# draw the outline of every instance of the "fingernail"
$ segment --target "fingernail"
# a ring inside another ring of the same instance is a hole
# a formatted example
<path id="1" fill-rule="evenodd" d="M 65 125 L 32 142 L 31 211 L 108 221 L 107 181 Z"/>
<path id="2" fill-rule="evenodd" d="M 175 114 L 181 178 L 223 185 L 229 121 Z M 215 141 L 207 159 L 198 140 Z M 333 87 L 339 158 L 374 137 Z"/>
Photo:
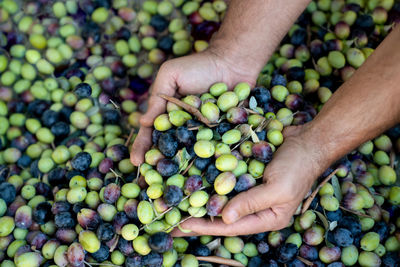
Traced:
<path id="1" fill-rule="evenodd" d="M 227 216 L 226 216 L 229 222 L 232 223 L 236 222 L 239 218 L 239 214 L 234 210 L 230 210 L 227 214 Z"/>

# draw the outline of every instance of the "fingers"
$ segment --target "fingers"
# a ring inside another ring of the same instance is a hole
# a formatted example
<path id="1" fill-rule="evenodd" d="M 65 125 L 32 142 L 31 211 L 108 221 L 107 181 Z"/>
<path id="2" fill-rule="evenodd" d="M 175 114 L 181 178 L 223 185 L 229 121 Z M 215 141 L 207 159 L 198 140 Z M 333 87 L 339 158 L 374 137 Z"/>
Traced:
<path id="1" fill-rule="evenodd" d="M 181 224 L 181 228 L 192 231 L 189 234 L 181 231 L 177 228 L 173 230 L 172 235 L 176 237 L 185 236 L 210 235 L 219 236 L 234 236 L 252 234 L 268 231 L 277 230 L 287 226 L 287 217 L 279 216 L 271 209 L 267 209 L 254 214 L 248 215 L 236 222 L 228 225 L 224 223 L 222 219 L 218 218 L 211 222 L 209 219 L 199 218 L 193 218 Z"/>
<path id="2" fill-rule="evenodd" d="M 144 155 L 147 150 L 151 147 L 152 143 L 151 136 L 153 123 L 156 117 L 161 114 L 165 112 L 166 102 L 163 98 L 159 97 L 159 94 L 163 94 L 171 96 L 175 95 L 176 85 L 175 76 L 174 78 L 173 72 L 170 68 L 166 63 L 160 69 L 155 81 L 152 86 L 151 96 L 149 100 L 148 105 L 147 112 L 141 117 L 140 122 L 141 127 L 132 147 L 130 159 L 133 165 L 138 166 L 144 162 Z"/>
<path id="3" fill-rule="evenodd" d="M 141 126 L 148 127 L 152 127 L 154 121 L 157 116 L 165 112 L 166 105 L 166 101 L 162 98 L 158 96 L 159 93 L 155 90 L 154 89 L 148 103 L 148 108 L 145 114 L 141 117 L 140 122 Z"/>
<path id="4" fill-rule="evenodd" d="M 266 209 L 271 207 L 280 197 L 276 192 L 280 190 L 274 190 L 270 185 L 266 184 L 262 184 L 244 192 L 240 193 L 227 203 L 223 210 L 222 215 L 223 220 L 226 224 L 230 224 L 234 223 L 244 216 L 258 212 Z"/>
<path id="5" fill-rule="evenodd" d="M 144 162 L 144 158 L 145 152 L 149 150 L 152 145 L 152 139 L 151 141 L 152 132 L 152 128 L 145 127 L 141 127 L 138 134 L 133 143 L 130 156 L 130 159 L 133 165 L 138 166 Z"/>

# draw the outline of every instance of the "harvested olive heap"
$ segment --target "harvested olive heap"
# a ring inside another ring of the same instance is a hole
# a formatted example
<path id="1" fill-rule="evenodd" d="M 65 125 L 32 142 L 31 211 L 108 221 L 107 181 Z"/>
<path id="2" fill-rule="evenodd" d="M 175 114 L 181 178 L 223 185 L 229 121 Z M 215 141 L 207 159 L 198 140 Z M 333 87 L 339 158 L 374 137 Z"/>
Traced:
<path id="1" fill-rule="evenodd" d="M 235 195 L 261 183 L 264 169 L 283 140 L 282 130 L 287 126 L 304 124 L 312 119 L 337 88 L 359 68 L 400 19 L 400 3 L 390 0 L 318 0 L 310 3 L 260 74 L 255 89 L 241 82 L 229 91 L 224 83 L 216 83 L 203 95 L 189 95 L 180 99 L 168 98 L 167 111 L 155 120 L 152 138 L 154 145 L 145 155 L 145 162 L 138 169 L 129 162 L 129 150 L 136 135 L 141 113 L 145 111 L 147 92 L 160 64 L 170 58 L 204 50 L 223 19 L 227 4 L 222 0 L 207 1 L 166 0 L 158 1 L 100 0 L 32 1 L 2 0 L 0 7 L 0 267 L 73 266 L 166 266 L 331 266 L 400 266 L 400 189 L 397 175 L 400 146 L 400 125 L 366 143 L 339 161 L 322 175 L 297 211 L 288 227 L 282 230 L 238 237 L 196 237 L 172 238 L 168 233 L 189 217 L 218 217 L 227 201 Z"/>
<path id="2" fill-rule="evenodd" d="M 265 166 L 272 158 L 273 153 L 283 141 L 282 129 L 293 122 L 293 114 L 291 110 L 285 107 L 277 110 L 276 115 L 272 112 L 268 112 L 263 117 L 263 109 L 257 106 L 257 102 L 267 104 L 271 99 L 271 92 L 263 87 L 258 87 L 253 90 L 250 98 L 251 87 L 245 83 L 241 83 L 235 86 L 234 91 L 228 91 L 228 87 L 223 83 L 216 83 L 210 89 L 210 93 L 203 94 L 199 97 L 192 95 L 187 96 L 180 101 L 172 98 L 168 105 L 168 114 L 163 114 L 157 117 L 154 122 L 153 141 L 157 146 L 145 153 L 145 163 L 139 168 L 148 187 L 146 193 L 149 198 L 154 199 L 155 211 L 164 212 L 163 208 L 174 207 L 167 214 L 174 211 L 174 220 L 169 216 L 165 218 L 168 225 L 176 225 L 180 219 L 179 210 L 187 212 L 194 217 L 202 217 L 206 214 L 216 216 L 220 214 L 229 196 L 246 190 L 255 185 L 257 179 L 262 177 Z M 273 96 L 278 98 L 288 93 L 287 88 L 279 84 L 272 87 Z M 199 120 L 194 120 L 191 114 L 181 109 L 180 106 L 196 115 Z M 139 220 L 145 224 L 149 223 L 153 218 L 142 220 L 139 215 Z M 167 179 L 163 186 L 163 177 Z M 248 107 L 249 102 L 252 108 Z"/>

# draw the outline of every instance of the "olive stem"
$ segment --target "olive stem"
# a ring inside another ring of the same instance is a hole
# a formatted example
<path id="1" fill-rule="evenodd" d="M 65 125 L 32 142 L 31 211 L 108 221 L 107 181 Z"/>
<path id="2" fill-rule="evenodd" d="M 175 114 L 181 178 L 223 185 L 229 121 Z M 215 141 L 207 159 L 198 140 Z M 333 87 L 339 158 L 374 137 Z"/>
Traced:
<path id="1" fill-rule="evenodd" d="M 115 176 L 117 180 L 116 181 L 117 184 L 119 181 L 118 179 L 120 179 L 124 181 L 125 182 L 126 182 L 123 178 L 122 176 L 121 176 L 111 168 L 108 169 L 115 175 Z"/>
<path id="2" fill-rule="evenodd" d="M 246 111 L 251 114 L 256 114 L 260 115 L 260 113 L 250 109 L 246 108 L 245 109 Z"/>
<path id="3" fill-rule="evenodd" d="M 153 202 L 151 198 L 148 199 L 150 200 L 148 200 L 151 205 L 152 208 L 155 215 L 156 214 L 158 217 L 158 213 L 155 209 Z"/>
<path id="4" fill-rule="evenodd" d="M 125 146 L 128 146 L 130 143 L 133 136 L 133 134 L 135 130 L 136 129 L 132 128 L 128 137 L 125 143 Z"/>
<path id="5" fill-rule="evenodd" d="M 199 110 L 189 105 L 178 99 L 167 95 L 161 94 L 159 94 L 159 98 L 160 97 L 181 107 L 196 117 L 210 128 L 217 126 L 217 124 L 212 124 L 207 118 L 203 116 Z"/>
<path id="6" fill-rule="evenodd" d="M 140 174 L 140 169 L 141 165 L 140 163 L 137 169 L 137 173 L 135 181 L 136 179 L 136 183 L 137 182 L 139 178 Z"/>
<path id="7" fill-rule="evenodd" d="M 313 266 L 313 262 L 310 261 L 306 259 L 299 256 L 297 256 L 298 261 L 299 260 L 308 266 Z"/>
<path id="8" fill-rule="evenodd" d="M 272 118 L 268 118 L 270 119 L 263 119 L 263 120 L 260 124 L 255 130 L 255 132 L 259 132 L 266 128 L 272 120 Z M 246 136 L 241 139 L 239 143 L 234 146 L 231 150 L 232 151 L 236 149 L 238 147 L 243 143 L 249 139 L 252 135 L 252 133 L 251 132 L 246 135 Z M 251 128 L 249 129 L 254 132 Z"/>
<path id="9" fill-rule="evenodd" d="M 151 222 L 147 224 L 142 226 L 139 230 L 139 231 L 143 230 L 146 226 L 156 221 L 162 217 L 162 216 L 174 208 L 172 207 L 169 208 L 163 212 L 157 215 Z"/>
<path id="10" fill-rule="evenodd" d="M 390 151 L 390 164 L 391 168 L 394 168 L 395 164 L 396 155 L 393 149 Z"/>
<path id="11" fill-rule="evenodd" d="M 110 263 L 90 263 L 86 261 L 84 261 L 84 265 L 85 264 L 89 266 L 94 266 L 92 265 L 99 266 L 110 266 L 119 267 L 119 265 L 115 265 Z"/>
<path id="12" fill-rule="evenodd" d="M 173 225 L 166 229 L 165 232 L 167 232 L 172 229 L 184 222 L 194 217 L 193 215 L 192 215 L 188 217 Z"/>
<path id="13" fill-rule="evenodd" d="M 242 267 L 246 266 L 244 265 L 238 261 L 221 257 L 215 256 L 196 256 L 196 260 L 197 259 L 201 261 L 205 261 L 213 263 L 226 265 L 236 267 Z"/>
<path id="14" fill-rule="evenodd" d="M 307 30 L 306 28 L 307 32 L 307 39 L 306 43 L 308 47 L 310 47 L 311 39 L 311 35 L 312 37 L 311 33 L 311 29 L 310 25 L 307 25 Z"/>
<path id="15" fill-rule="evenodd" d="M 335 169 L 332 173 L 325 178 L 317 187 L 310 196 L 304 203 L 301 214 L 302 213 L 304 213 L 310 207 L 311 203 L 318 193 L 321 188 L 335 175 L 338 170 L 339 169 Z"/>
<path id="16" fill-rule="evenodd" d="M 365 214 L 355 211 L 354 211 L 350 209 L 348 209 L 342 206 L 338 206 L 341 207 L 339 208 L 347 212 L 357 215 L 361 217 L 372 218 L 372 216 Z"/>
<path id="17" fill-rule="evenodd" d="M 169 230 L 174 228 L 184 222 L 194 217 L 194 215 L 199 214 L 197 213 L 201 210 L 198 211 L 193 215 L 191 215 L 188 217 L 173 225 L 166 229 L 165 232 L 168 232 Z M 181 202 L 185 200 L 187 198 L 191 196 L 189 195 L 187 196 L 183 199 L 182 200 Z M 202 187 L 197 190 L 196 191 L 204 189 L 205 188 L 204 186 Z"/>
<path id="18" fill-rule="evenodd" d="M 192 161 L 187 167 L 182 174 L 183 175 L 185 175 L 188 171 L 193 165 L 196 158 L 195 157 Z"/>
<path id="19" fill-rule="evenodd" d="M 120 108 L 114 101 L 110 99 L 109 101 L 112 103 L 115 108 L 119 110 Z"/>
<path id="20" fill-rule="evenodd" d="M 193 130 L 198 130 L 202 127 L 200 126 L 192 126 L 194 127 L 190 127 L 187 129 L 192 131 Z"/>

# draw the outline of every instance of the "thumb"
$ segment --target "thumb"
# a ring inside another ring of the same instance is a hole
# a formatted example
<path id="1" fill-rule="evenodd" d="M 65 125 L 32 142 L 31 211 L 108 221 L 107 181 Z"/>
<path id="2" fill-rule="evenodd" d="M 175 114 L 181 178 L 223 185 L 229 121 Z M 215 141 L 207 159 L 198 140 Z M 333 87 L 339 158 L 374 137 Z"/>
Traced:
<path id="1" fill-rule="evenodd" d="M 253 214 L 271 207 L 279 197 L 278 195 L 278 191 L 271 186 L 267 184 L 262 184 L 252 188 L 247 191 L 242 192 L 229 201 L 224 208 L 222 213 L 222 217 L 223 221 L 227 224 L 231 224 L 237 221 L 243 217 L 247 215 Z"/>
<path id="2" fill-rule="evenodd" d="M 163 67 L 165 68 L 161 68 L 154 82 L 152 87 L 151 96 L 148 103 L 148 107 L 146 113 L 141 117 L 140 122 L 142 126 L 148 127 L 152 127 L 154 121 L 157 116 L 165 112 L 166 106 L 167 101 L 160 97 L 159 95 L 162 94 L 170 96 L 174 96 L 176 91 L 176 81 L 169 68 Z"/>
<path id="3" fill-rule="evenodd" d="M 136 166 L 138 166 L 143 163 L 144 163 L 145 159 L 144 157 L 145 153 L 149 150 L 152 144 L 152 129 L 147 127 L 141 127 L 138 134 L 135 139 L 131 149 L 130 156 L 131 163 Z"/>

